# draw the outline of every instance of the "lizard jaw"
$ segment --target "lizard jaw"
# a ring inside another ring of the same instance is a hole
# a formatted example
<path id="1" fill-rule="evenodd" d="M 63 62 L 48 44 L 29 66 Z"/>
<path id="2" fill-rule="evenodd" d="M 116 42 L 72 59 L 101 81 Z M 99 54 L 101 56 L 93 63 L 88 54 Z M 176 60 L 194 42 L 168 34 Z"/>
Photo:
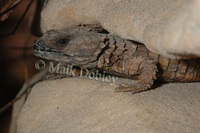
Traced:
<path id="1" fill-rule="evenodd" d="M 92 59 L 91 60 L 91 56 L 87 57 L 85 57 L 81 55 L 70 55 L 70 51 L 68 55 L 66 52 L 61 52 L 63 51 L 56 50 L 50 46 L 45 44 L 43 40 L 37 39 L 39 40 L 35 40 L 33 47 L 33 51 L 34 55 L 48 60 L 52 60 L 65 62 L 76 66 L 86 66 L 84 65 L 88 66 L 90 64 L 95 67 L 96 65 L 97 67 L 97 63 L 96 58 Z"/>
<path id="2" fill-rule="evenodd" d="M 52 50 L 54 49 L 48 46 L 39 45 L 35 43 L 33 47 L 33 51 L 34 55 L 48 60 L 62 61 L 65 62 L 78 66 L 81 65 L 79 66 L 87 64 L 85 61 L 85 59 L 81 59 L 83 58 L 76 56 L 72 56 L 58 51 Z M 78 64 L 76 63 L 79 62 Z"/>
<path id="3" fill-rule="evenodd" d="M 49 59 L 47 60 L 51 59 L 55 60 L 60 58 L 61 57 L 65 57 L 65 59 L 68 58 L 69 60 L 70 56 L 70 55 L 65 54 L 61 52 L 57 51 L 52 48 L 48 46 L 44 46 L 40 44 L 36 43 L 33 45 L 33 51 L 34 55 L 42 58 Z"/>

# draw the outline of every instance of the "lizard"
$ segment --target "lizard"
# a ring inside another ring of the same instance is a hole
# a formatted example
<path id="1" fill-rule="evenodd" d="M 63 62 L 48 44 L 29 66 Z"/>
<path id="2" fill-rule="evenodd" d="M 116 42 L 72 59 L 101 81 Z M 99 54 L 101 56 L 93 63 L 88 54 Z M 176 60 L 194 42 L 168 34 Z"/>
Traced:
<path id="1" fill-rule="evenodd" d="M 34 55 L 49 60 L 53 60 L 65 62 L 73 65 L 78 67 L 87 68 L 95 68 L 103 70 L 111 74 L 114 74 L 122 77 L 129 78 L 138 79 L 138 83 L 131 85 L 123 84 L 114 89 L 117 92 L 129 92 L 136 93 L 151 89 L 154 82 L 154 80 L 158 80 L 168 82 L 187 82 L 200 81 L 200 58 L 186 59 L 171 59 L 150 51 L 146 48 L 144 44 L 130 40 L 124 39 L 114 35 L 81 30 L 70 29 L 56 30 L 54 29 L 47 32 L 41 37 L 34 41 L 33 50 Z"/>

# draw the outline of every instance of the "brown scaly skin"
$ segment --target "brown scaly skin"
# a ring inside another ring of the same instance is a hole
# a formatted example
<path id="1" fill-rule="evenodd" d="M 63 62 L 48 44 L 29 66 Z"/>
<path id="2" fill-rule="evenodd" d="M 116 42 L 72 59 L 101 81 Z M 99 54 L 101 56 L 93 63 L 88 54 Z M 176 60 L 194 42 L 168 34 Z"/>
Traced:
<path id="1" fill-rule="evenodd" d="M 116 91 L 131 91 L 135 93 L 150 89 L 153 84 L 154 80 L 157 79 L 168 82 L 185 82 L 200 81 L 200 64 L 199 59 L 180 60 L 168 59 L 163 57 L 157 54 L 151 52 L 143 45 L 129 40 L 125 40 L 116 36 L 108 34 L 103 34 L 92 32 L 77 30 L 52 30 L 46 33 L 40 38 L 36 40 L 33 47 L 35 55 L 49 60 L 54 60 L 66 62 L 72 64 L 76 66 L 87 68 L 99 68 L 106 71 L 110 73 L 119 75 L 123 77 L 138 77 L 138 83 L 134 85 L 123 85 L 116 88 Z"/>

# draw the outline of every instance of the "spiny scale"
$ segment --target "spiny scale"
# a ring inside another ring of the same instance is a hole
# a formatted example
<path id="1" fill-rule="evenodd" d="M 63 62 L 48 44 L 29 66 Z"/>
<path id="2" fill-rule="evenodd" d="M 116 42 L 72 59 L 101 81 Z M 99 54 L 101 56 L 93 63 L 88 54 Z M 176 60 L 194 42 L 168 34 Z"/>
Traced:
<path id="1" fill-rule="evenodd" d="M 168 59 L 163 57 L 157 54 L 151 52 L 143 45 L 136 42 L 120 39 L 122 38 L 111 36 L 112 40 L 114 39 L 116 41 L 111 41 L 108 48 L 102 55 L 99 59 L 98 66 L 100 68 L 108 71 L 113 72 L 121 73 L 121 76 L 125 77 L 136 76 L 138 75 L 138 83 L 134 85 L 128 86 L 124 86 L 116 88 L 116 91 L 131 91 L 134 93 L 140 92 L 148 89 L 152 86 L 155 79 L 168 82 L 185 82 L 200 81 L 200 64 L 199 59 L 182 60 Z M 118 43 L 119 40 L 120 46 Z"/>

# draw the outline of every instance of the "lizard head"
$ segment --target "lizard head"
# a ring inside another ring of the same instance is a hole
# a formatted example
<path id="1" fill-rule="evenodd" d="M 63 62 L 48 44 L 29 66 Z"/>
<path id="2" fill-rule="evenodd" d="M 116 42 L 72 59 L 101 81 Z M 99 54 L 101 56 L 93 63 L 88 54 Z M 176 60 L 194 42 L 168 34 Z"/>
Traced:
<path id="1" fill-rule="evenodd" d="M 84 67 L 96 67 L 98 59 L 101 53 L 103 48 L 106 46 L 103 41 L 101 36 L 97 33 L 89 32 L 82 32 L 74 30 L 51 30 L 46 33 L 40 38 L 34 41 L 33 52 L 36 56 L 47 59 L 48 60 L 53 60 L 60 61 L 72 64 L 77 66 Z"/>

